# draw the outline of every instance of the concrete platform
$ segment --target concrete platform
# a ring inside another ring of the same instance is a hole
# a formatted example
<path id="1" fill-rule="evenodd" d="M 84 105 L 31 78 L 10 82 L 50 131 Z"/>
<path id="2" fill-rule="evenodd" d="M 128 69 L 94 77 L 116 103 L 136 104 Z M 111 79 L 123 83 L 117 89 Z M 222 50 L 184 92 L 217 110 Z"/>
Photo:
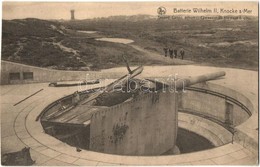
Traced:
<path id="1" fill-rule="evenodd" d="M 49 104 L 55 100 L 72 93 L 78 89 L 78 87 L 62 87 L 58 88 L 52 87 L 48 87 L 48 83 L 17 85 L 9 85 L 1 86 L 1 148 L 2 154 L 20 150 L 26 146 L 31 148 L 32 159 L 37 161 L 35 165 L 54 165 L 58 166 L 73 165 L 162 165 L 256 165 L 258 162 L 258 153 L 249 146 L 251 142 L 258 144 L 258 73 L 253 71 L 234 69 L 196 66 L 190 65 L 184 65 L 180 66 L 149 66 L 144 68 L 144 71 L 140 77 L 148 77 L 165 76 L 173 75 L 177 73 L 181 76 L 194 76 L 211 72 L 222 70 L 226 71 L 226 75 L 224 78 L 210 82 L 224 86 L 237 91 L 246 96 L 251 101 L 254 110 L 251 117 L 236 128 L 243 134 L 241 139 L 233 143 L 227 144 L 213 149 L 191 153 L 172 156 L 153 156 L 147 157 L 111 155 L 82 150 L 81 152 L 77 152 L 75 147 L 72 147 L 44 133 L 40 123 L 35 120 L 38 114 Z M 15 106 L 13 105 L 41 89 L 44 90 Z M 105 71 L 114 71 L 125 72 L 126 68 L 119 68 L 115 69 L 110 69 Z M 102 86 L 102 83 L 94 86 L 97 87 Z"/>

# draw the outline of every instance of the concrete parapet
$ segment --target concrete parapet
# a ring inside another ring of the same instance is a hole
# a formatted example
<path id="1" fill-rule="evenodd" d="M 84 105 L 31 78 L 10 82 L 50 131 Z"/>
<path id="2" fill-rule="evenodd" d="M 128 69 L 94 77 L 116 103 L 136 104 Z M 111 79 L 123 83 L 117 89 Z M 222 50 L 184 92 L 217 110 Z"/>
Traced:
<path id="1" fill-rule="evenodd" d="M 218 120 L 224 124 L 227 124 L 228 126 L 235 127 L 246 121 L 252 114 L 253 106 L 251 102 L 243 95 L 229 88 L 213 84 L 208 82 L 203 84 L 198 84 L 194 87 L 199 89 L 197 90 L 192 89 L 188 90 L 184 93 L 180 94 L 179 103 L 179 107 L 182 109 L 191 110 L 198 113 Z"/>
<path id="2" fill-rule="evenodd" d="M 1 85 L 12 84 L 22 84 L 31 83 L 48 82 L 69 81 L 80 81 L 90 79 L 114 79 L 118 78 L 124 74 L 120 72 L 112 72 L 90 71 L 67 71 L 57 70 L 42 68 L 26 65 L 10 62 L 1 60 Z"/>
<path id="3" fill-rule="evenodd" d="M 242 131 L 236 128 L 234 135 L 234 141 L 238 143 L 252 152 L 257 155 L 258 155 L 258 142 L 254 139 L 249 136 Z"/>

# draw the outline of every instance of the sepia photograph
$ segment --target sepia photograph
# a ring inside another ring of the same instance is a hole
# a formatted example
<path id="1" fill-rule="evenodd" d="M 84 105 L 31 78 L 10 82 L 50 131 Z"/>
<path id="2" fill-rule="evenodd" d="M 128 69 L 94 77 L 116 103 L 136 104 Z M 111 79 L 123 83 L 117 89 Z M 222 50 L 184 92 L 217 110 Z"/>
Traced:
<path id="1" fill-rule="evenodd" d="M 236 165 L 259 165 L 259 10 L 259 1 L 221 1 L 112 1 L 94 2 L 83 1 L 77 2 L 55 1 L 1 1 L 2 9 L 1 40 L 1 79 L 0 83 L 1 139 L 1 165 L 8 166 L 149 166 Z"/>

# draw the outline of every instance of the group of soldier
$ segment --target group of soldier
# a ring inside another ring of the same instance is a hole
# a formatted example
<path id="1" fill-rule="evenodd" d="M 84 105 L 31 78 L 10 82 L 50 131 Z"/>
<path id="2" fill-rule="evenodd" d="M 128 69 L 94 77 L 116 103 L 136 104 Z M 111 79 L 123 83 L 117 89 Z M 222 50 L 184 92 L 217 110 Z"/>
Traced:
<path id="1" fill-rule="evenodd" d="M 177 58 L 178 56 L 178 50 L 177 49 L 167 48 L 169 47 L 165 47 L 163 48 L 165 55 L 166 58 L 168 55 L 168 51 L 169 53 L 169 57 L 173 59 L 173 58 Z M 179 54 L 180 52 L 181 59 L 185 58 L 184 57 L 184 55 L 185 53 L 183 48 L 181 48 Z"/>

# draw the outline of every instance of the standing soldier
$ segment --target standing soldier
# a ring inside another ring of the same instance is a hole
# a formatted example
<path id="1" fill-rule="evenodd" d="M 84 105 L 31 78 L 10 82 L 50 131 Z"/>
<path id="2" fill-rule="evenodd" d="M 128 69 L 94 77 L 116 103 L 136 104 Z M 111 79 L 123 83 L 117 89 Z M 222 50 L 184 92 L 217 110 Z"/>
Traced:
<path id="1" fill-rule="evenodd" d="M 174 49 L 174 55 L 176 59 L 177 57 L 177 49 Z"/>
<path id="2" fill-rule="evenodd" d="M 167 57 L 168 48 L 166 46 L 164 49 L 165 57 Z"/>
<path id="3" fill-rule="evenodd" d="M 184 56 L 185 53 L 182 47 L 180 51 L 181 57 L 183 60 Z"/>
<path id="4" fill-rule="evenodd" d="M 173 58 L 173 49 L 171 47 L 169 50 L 170 58 L 174 59 Z"/>
<path id="5" fill-rule="evenodd" d="M 79 102 L 80 100 L 79 92 L 77 91 L 75 92 L 74 93 L 72 99 L 72 105 L 76 106 Z"/>

